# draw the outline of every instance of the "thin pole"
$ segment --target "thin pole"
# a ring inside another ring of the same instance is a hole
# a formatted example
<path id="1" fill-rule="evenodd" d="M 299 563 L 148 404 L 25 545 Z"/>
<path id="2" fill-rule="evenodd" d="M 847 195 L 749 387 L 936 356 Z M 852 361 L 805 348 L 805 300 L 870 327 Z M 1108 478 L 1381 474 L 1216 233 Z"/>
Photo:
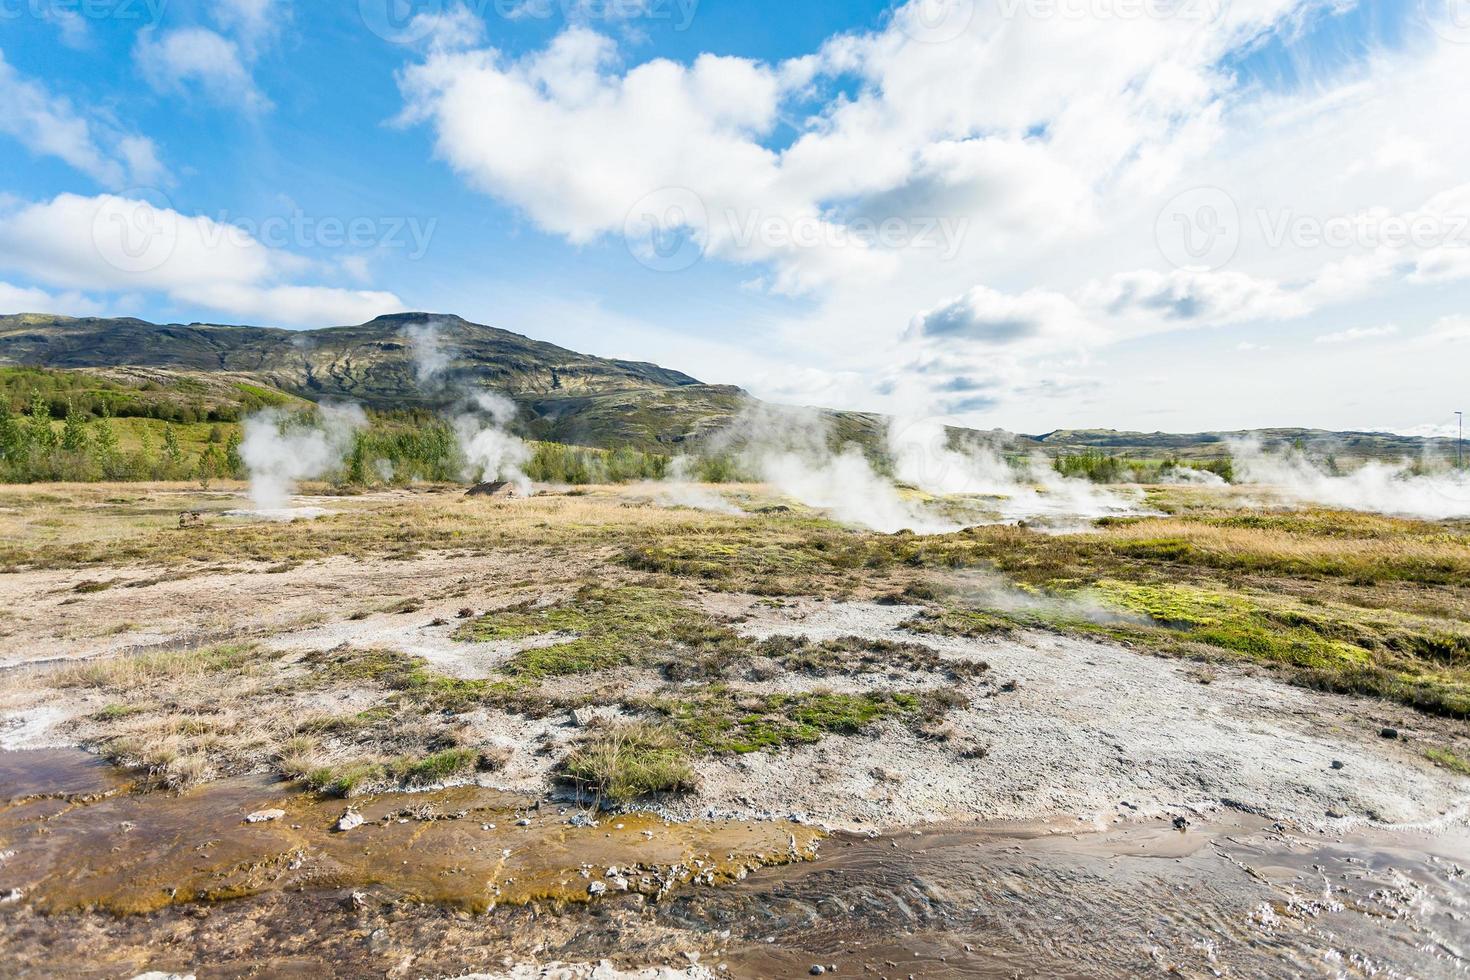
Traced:
<path id="1" fill-rule="evenodd" d="M 1457 444 L 1457 465 L 1459 469 L 1464 470 L 1463 445 L 1464 441 L 1463 434 L 1463 411 L 1457 411 L 1456 413 L 1459 425 L 1459 432 Z"/>

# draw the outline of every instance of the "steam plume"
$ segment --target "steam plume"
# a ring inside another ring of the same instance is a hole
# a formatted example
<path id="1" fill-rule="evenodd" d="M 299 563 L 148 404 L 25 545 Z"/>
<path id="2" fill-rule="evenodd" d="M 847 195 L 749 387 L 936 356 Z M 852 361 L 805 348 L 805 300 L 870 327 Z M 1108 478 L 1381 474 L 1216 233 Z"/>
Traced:
<path id="1" fill-rule="evenodd" d="M 517 408 L 511 400 L 496 393 L 483 391 L 473 394 L 471 401 L 475 409 L 455 417 L 453 425 L 460 448 L 466 459 L 465 477 L 478 483 L 501 481 L 513 483 L 523 495 L 530 493 L 532 483 L 522 469 L 532 456 L 528 446 L 518 437 L 507 431 L 506 427 L 516 416 Z"/>
<path id="2" fill-rule="evenodd" d="M 1088 520 L 1109 515 L 1137 512 L 1139 500 L 1137 493 L 1102 488 L 1086 480 L 1064 477 L 1043 457 L 1033 457 L 1017 470 L 990 447 L 977 441 L 961 448 L 952 447 L 948 428 L 939 419 L 895 419 L 890 425 L 886 436 L 898 479 L 930 493 L 979 495 L 995 498 L 992 506 L 1001 520 L 1016 520 L 1043 517 L 1062 517 Z"/>
<path id="3" fill-rule="evenodd" d="M 285 508 L 298 481 L 323 477 L 340 465 L 352 447 L 356 431 L 365 426 L 367 421 L 362 409 L 356 404 L 322 404 L 319 409 L 319 422 L 307 425 L 292 424 L 288 415 L 276 409 L 266 409 L 244 420 L 240 456 L 248 471 L 251 499 L 257 509 L 270 510 Z"/>
<path id="4" fill-rule="evenodd" d="M 731 429 L 745 443 L 740 455 L 743 465 L 776 488 L 806 505 L 828 511 L 836 520 L 886 533 L 909 530 L 919 533 L 942 533 L 958 529 L 960 525 L 928 512 L 921 504 L 903 499 L 892 482 L 877 473 L 858 447 L 850 444 L 835 452 L 830 448 L 830 426 L 820 413 L 806 409 L 782 409 L 761 405 L 749 407 Z"/>
<path id="5" fill-rule="evenodd" d="M 1464 472 L 1416 473 L 1410 461 L 1393 464 L 1370 462 L 1348 474 L 1332 474 L 1299 451 L 1268 455 L 1256 441 L 1239 441 L 1231 444 L 1237 480 L 1269 486 L 1290 498 L 1346 509 L 1416 517 L 1431 520 L 1470 517 L 1470 476 Z"/>

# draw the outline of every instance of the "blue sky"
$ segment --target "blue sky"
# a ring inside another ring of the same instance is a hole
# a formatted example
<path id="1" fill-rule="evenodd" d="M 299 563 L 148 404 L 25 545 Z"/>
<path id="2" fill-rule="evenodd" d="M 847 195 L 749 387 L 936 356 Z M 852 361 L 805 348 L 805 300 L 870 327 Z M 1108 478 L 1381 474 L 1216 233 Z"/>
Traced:
<path id="1" fill-rule="evenodd" d="M 1443 423 L 1465 387 L 1450 367 L 1470 349 L 1467 162 L 1457 143 L 1470 114 L 1452 95 L 1470 68 L 1470 22 L 1455 5 L 1221 0 L 934 0 L 805 4 L 701 0 L 0 0 L 0 97 L 16 108 L 0 125 L 0 309 L 316 327 L 408 308 L 450 312 L 598 354 L 653 360 L 778 400 L 931 415 L 1031 431 L 1068 426 L 1180 429 L 1292 424 L 1418 430 Z M 146 224 L 168 247 L 154 255 L 111 254 Z M 681 240 L 692 263 L 654 249 Z M 1413 242 L 1393 237 L 1418 221 Z"/>

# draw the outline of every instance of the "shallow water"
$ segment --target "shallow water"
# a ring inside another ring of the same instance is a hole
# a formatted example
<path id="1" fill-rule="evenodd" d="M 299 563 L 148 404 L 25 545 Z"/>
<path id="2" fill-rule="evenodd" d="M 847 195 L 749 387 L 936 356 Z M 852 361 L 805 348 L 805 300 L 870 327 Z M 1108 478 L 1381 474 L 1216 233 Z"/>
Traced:
<path id="1" fill-rule="evenodd" d="M 217 976 L 450 976 L 536 960 L 687 964 L 690 953 L 736 977 L 800 977 L 819 963 L 846 977 L 1134 976 L 1155 972 L 1187 976 L 1320 976 L 1434 977 L 1470 975 L 1470 832 L 1464 825 L 1436 832 L 1362 831 L 1340 839 L 1243 817 L 1178 832 L 1167 821 L 1075 834 L 1041 826 L 944 826 L 880 837 L 840 835 L 822 841 L 815 860 L 799 861 L 819 835 L 810 828 L 780 823 L 666 823 L 644 815 L 604 817 L 599 827 L 572 827 L 568 811 L 522 796 L 475 788 L 373 797 L 357 802 L 366 824 L 343 835 L 330 829 L 345 808 L 259 779 L 224 780 L 180 797 L 130 794 L 125 776 L 81 752 L 0 752 L 0 897 L 0 976 L 122 976 L 152 968 Z M 609 881 L 608 866 L 630 880 L 629 891 L 584 903 L 591 881 Z M 244 815 L 271 806 L 287 811 L 280 820 L 245 825 Z"/>
<path id="2" fill-rule="evenodd" d="M 587 900 L 591 891 L 661 894 L 692 879 L 709 882 L 737 879 L 759 866 L 809 858 L 819 832 L 796 824 L 708 822 L 671 824 L 642 813 L 601 820 L 595 826 L 572 824 L 576 810 L 542 806 L 532 797 L 472 786 L 421 793 L 372 795 L 350 803 L 363 823 L 344 833 L 336 825 L 348 807 L 342 800 L 323 800 L 266 777 L 221 780 L 180 795 L 122 793 L 120 780 L 78 752 L 0 753 L 0 850 L 9 855 L 0 867 L 0 893 L 18 889 L 28 905 L 46 913 L 91 908 L 123 913 L 149 913 L 177 903 L 237 898 L 269 890 L 382 886 L 406 900 L 483 912 L 502 904 Z M 246 817 L 266 811 L 276 818 L 250 822 Z M 46 785 L 47 767 L 54 767 L 56 782 Z"/>
<path id="3" fill-rule="evenodd" d="M 870 840 L 845 837 L 826 842 L 820 862 L 772 872 L 722 890 L 683 895 L 671 900 L 667 914 L 691 925 L 733 919 L 754 942 L 733 945 L 726 957 L 736 976 L 764 977 L 805 976 L 813 963 L 838 967 L 831 975 L 892 977 L 1129 976 L 1155 971 L 1187 976 L 1337 976 L 1438 977 L 1470 974 L 1470 835 L 1464 830 L 1436 834 L 1369 832 L 1344 839 L 1294 832 L 1255 820 L 1179 833 L 1166 824 L 1084 835 L 1059 835 L 1034 829 L 956 828 Z"/>

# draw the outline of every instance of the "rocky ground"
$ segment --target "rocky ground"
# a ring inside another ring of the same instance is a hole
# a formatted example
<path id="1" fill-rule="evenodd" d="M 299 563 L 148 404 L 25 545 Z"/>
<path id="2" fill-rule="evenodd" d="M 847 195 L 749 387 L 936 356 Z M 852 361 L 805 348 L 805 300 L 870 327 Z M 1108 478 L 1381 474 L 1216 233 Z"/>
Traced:
<path id="1" fill-rule="evenodd" d="M 515 503 L 473 504 L 474 532 L 451 545 L 392 553 L 300 553 L 346 521 L 397 518 L 406 495 L 343 502 L 337 516 L 276 531 L 225 513 L 233 500 L 219 497 L 213 527 L 242 527 L 281 552 L 246 557 L 178 555 L 77 565 L 53 559 L 0 574 L 0 749 L 83 746 L 175 793 L 217 780 L 292 778 L 327 796 L 470 784 L 560 803 L 609 804 L 678 822 L 791 820 L 833 831 L 876 833 L 961 822 L 1022 823 L 1078 833 L 1158 821 L 1198 825 L 1241 813 L 1326 833 L 1463 827 L 1470 811 L 1470 779 L 1451 764 L 1466 747 L 1465 722 L 1384 698 L 1310 690 L 1251 660 L 1163 655 L 1134 644 L 1044 626 L 937 630 L 922 624 L 943 612 L 906 570 L 848 573 L 835 588 L 772 595 L 650 572 L 620 559 L 626 530 L 567 541 L 523 536 L 548 524 Z M 661 791 L 618 797 L 611 780 L 590 794 L 566 776 L 610 751 L 614 767 L 665 766 Z M 687 512 L 619 495 L 577 507 L 579 526 L 688 520 Z M 595 962 L 515 967 L 494 976 L 699 977 L 715 974 L 694 961 L 631 974 Z"/>

